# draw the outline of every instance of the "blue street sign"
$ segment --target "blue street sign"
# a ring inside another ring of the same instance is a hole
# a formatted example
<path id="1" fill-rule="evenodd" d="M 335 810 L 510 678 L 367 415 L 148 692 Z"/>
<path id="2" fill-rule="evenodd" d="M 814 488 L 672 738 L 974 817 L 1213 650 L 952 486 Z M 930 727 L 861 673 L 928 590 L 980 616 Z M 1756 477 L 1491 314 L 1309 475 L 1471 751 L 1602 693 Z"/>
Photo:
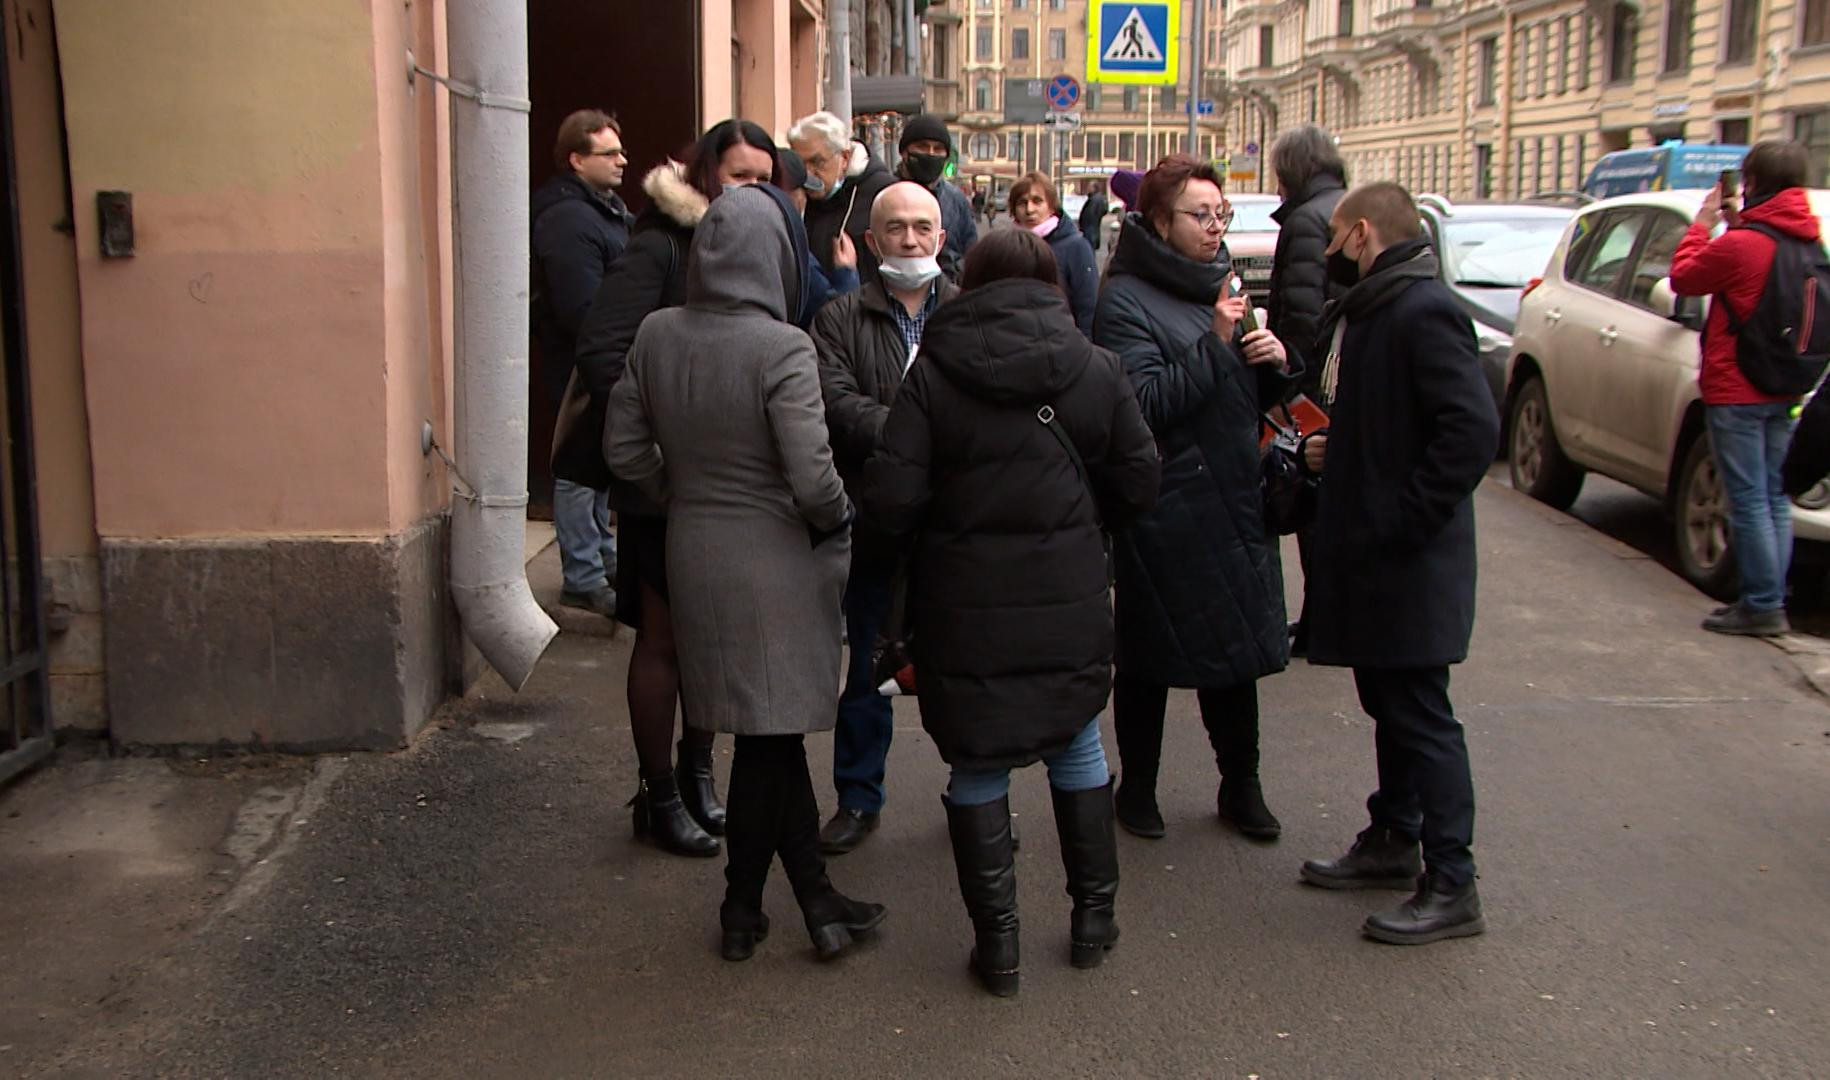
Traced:
<path id="1" fill-rule="evenodd" d="M 1247 155 L 1254 156 L 1258 155 L 1260 151 L 1260 145 L 1255 142 L 1248 142 L 1244 148 Z"/>
<path id="2" fill-rule="evenodd" d="M 1069 111 L 1079 102 L 1081 91 L 1079 81 L 1069 75 L 1061 74 L 1055 76 L 1048 84 L 1047 95 L 1050 106 L 1054 111 Z"/>
<path id="3" fill-rule="evenodd" d="M 1202 100 L 1195 102 L 1185 102 L 1185 113 L 1193 111 L 1198 116 L 1211 116 L 1215 114 L 1215 103 L 1211 100 Z"/>
<path id="4" fill-rule="evenodd" d="M 1178 80 L 1180 0 L 1093 0 L 1088 17 L 1088 79 L 1104 82 L 1137 85 L 1173 84 Z"/>

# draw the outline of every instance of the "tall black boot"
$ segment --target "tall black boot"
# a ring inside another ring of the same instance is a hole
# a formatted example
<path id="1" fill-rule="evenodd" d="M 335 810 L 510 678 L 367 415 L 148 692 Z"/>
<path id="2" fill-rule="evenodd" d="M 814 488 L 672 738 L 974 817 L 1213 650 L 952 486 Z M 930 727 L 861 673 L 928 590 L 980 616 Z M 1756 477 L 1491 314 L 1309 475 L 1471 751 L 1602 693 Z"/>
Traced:
<path id="1" fill-rule="evenodd" d="M 817 800 L 807 768 L 804 747 L 798 737 L 782 736 L 793 740 L 792 752 L 785 750 L 773 766 L 781 772 L 783 806 L 775 844 L 803 915 L 806 927 L 821 960 L 833 960 L 850 949 L 859 935 L 877 928 L 888 914 L 883 905 L 852 900 L 837 891 L 831 883 L 819 847 L 819 821 Z"/>
<path id="2" fill-rule="evenodd" d="M 1071 921 L 1071 964 L 1077 968 L 1098 967 L 1120 936 L 1115 919 L 1115 898 L 1120 879 L 1109 784 L 1086 791 L 1065 791 L 1050 787 L 1066 876 L 1067 892 L 1074 900 Z"/>
<path id="3" fill-rule="evenodd" d="M 1114 729 L 1120 760 L 1120 775 L 1114 802 L 1118 823 L 1137 836 L 1154 839 L 1166 835 L 1166 827 L 1156 800 L 1156 793 L 1168 688 L 1140 683 L 1121 674 L 1116 679 L 1113 711 Z"/>
<path id="4" fill-rule="evenodd" d="M 1255 682 L 1220 690 L 1202 690 L 1198 693 L 1202 716 L 1222 779 L 1217 798 L 1217 815 L 1250 839 L 1274 841 L 1281 836 L 1281 824 L 1265 803 L 1259 775 L 1259 712 Z"/>
<path id="5" fill-rule="evenodd" d="M 768 935 L 769 921 L 762 909 L 764 889 L 774 857 L 781 807 L 778 781 L 764 764 L 747 758 L 741 741 L 731 770 L 728 829 L 725 841 L 728 857 L 726 870 L 727 890 L 720 909 L 721 953 L 729 962 L 747 960 Z"/>
<path id="6" fill-rule="evenodd" d="M 711 746 L 694 746 L 684 737 L 678 743 L 674 777 L 686 810 L 705 832 L 713 836 L 723 836 L 726 830 L 726 810 L 719 800 L 715 787 Z"/>
<path id="7" fill-rule="evenodd" d="M 639 839 L 646 839 L 669 853 L 693 857 L 715 857 L 720 851 L 720 843 L 704 831 L 686 811 L 672 777 L 642 778 L 636 795 L 629 804 L 633 809 L 634 835 Z"/>
<path id="8" fill-rule="evenodd" d="M 970 958 L 971 970 L 987 991 L 998 997 L 1012 997 L 1019 991 L 1019 931 L 1015 873 L 1008 797 L 978 806 L 956 806 L 943 797 L 961 893 L 975 932 L 975 945 Z"/>

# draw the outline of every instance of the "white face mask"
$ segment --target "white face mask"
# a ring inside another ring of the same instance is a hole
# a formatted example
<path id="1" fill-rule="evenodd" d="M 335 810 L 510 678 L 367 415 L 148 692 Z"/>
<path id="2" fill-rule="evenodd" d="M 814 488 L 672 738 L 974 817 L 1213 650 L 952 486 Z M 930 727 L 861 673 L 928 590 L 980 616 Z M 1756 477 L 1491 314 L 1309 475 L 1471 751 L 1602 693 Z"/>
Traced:
<path id="1" fill-rule="evenodd" d="M 924 288 L 941 275 L 937 257 L 933 255 L 917 256 L 890 256 L 880 259 L 879 272 L 886 284 L 893 289 L 912 290 Z"/>

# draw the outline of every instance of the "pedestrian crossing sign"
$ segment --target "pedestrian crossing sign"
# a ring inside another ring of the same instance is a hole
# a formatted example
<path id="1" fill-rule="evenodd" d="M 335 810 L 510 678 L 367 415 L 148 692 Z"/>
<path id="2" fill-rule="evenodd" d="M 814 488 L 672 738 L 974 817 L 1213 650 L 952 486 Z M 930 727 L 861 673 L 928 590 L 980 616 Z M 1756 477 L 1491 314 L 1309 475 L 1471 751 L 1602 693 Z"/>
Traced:
<path id="1" fill-rule="evenodd" d="M 1088 26 L 1087 81 L 1114 84 L 1145 85 L 1176 85 L 1180 80 L 1180 45 L 1179 40 L 1180 0 L 1094 0 Z"/>

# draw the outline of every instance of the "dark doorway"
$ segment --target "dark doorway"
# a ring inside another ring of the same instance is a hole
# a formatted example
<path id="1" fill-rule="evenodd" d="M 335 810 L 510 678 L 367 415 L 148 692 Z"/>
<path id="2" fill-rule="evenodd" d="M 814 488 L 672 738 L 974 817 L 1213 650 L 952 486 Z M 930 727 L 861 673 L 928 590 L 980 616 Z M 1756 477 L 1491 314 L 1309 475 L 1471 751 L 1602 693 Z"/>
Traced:
<path id="1" fill-rule="evenodd" d="M 36 493 L 24 316 L 24 302 L 10 80 L 5 49 L 0 49 L 0 352 L 3 356 L 4 378 L 0 382 L 0 548 L 0 783 L 44 757 L 52 747 L 48 713 L 49 694 L 47 640 L 37 523 Z"/>
<path id="2" fill-rule="evenodd" d="M 635 0 L 530 0 L 528 7 L 529 77 L 532 106 L 529 129 L 530 180 L 536 188 L 553 174 L 552 147 L 558 125 L 568 113 L 581 108 L 601 108 L 617 116 L 630 158 L 620 194 L 638 213 L 645 202 L 640 185 L 647 172 L 670 155 L 677 155 L 697 137 L 699 124 L 698 2 L 652 3 Z M 535 351 L 530 364 L 529 485 L 532 515 L 549 516 L 552 484 L 549 465 L 555 406 L 541 390 L 544 359 Z"/>

